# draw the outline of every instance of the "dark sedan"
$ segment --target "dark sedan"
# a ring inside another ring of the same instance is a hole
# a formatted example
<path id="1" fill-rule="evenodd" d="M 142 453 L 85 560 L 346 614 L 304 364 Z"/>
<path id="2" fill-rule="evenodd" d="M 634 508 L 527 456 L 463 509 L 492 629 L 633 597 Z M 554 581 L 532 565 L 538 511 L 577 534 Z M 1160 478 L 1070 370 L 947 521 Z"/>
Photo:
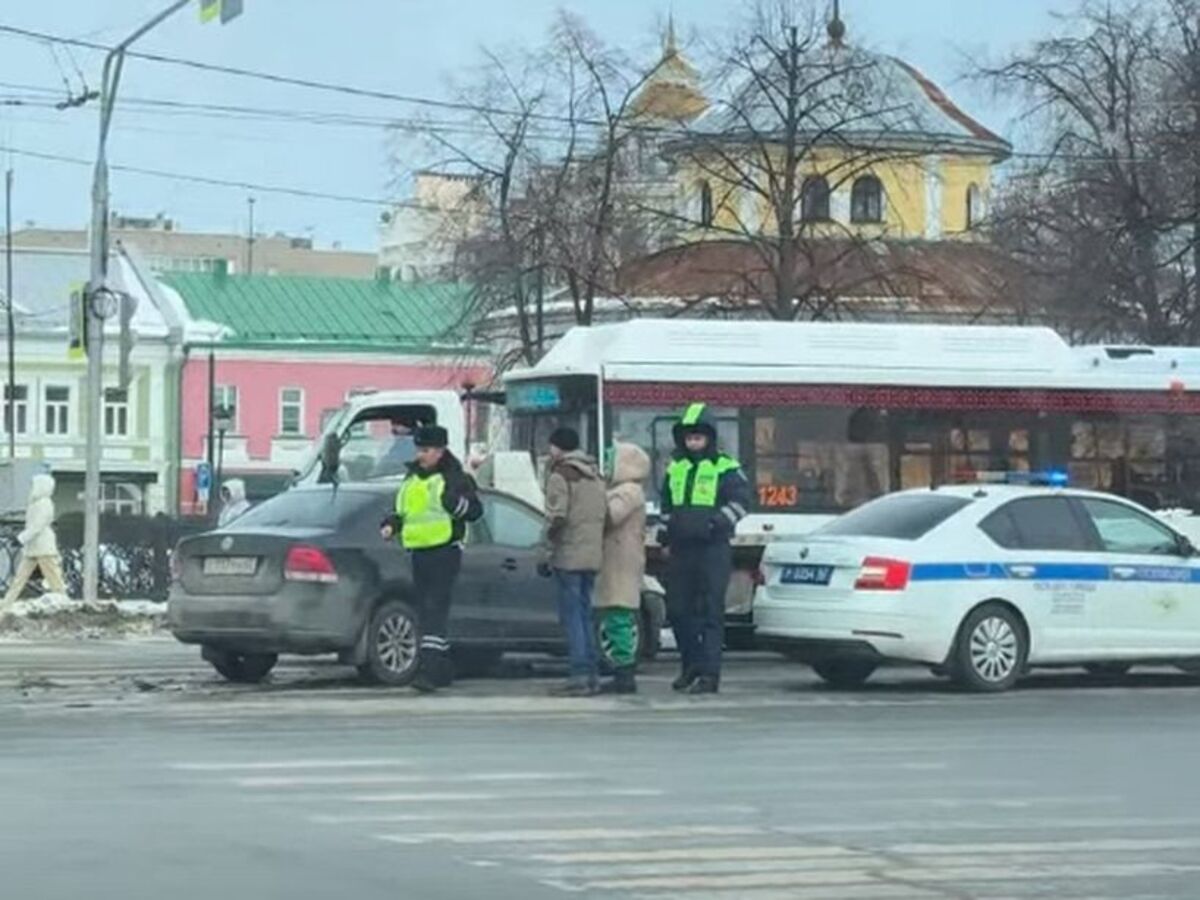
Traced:
<path id="1" fill-rule="evenodd" d="M 420 630 L 419 612 L 411 602 L 411 574 L 407 554 L 380 537 L 379 524 L 392 509 L 396 485 L 366 484 L 293 488 L 255 508 L 228 527 L 181 541 L 173 558 L 174 576 L 168 607 L 168 626 L 179 641 L 201 645 L 204 657 L 228 680 L 254 683 L 269 674 L 280 653 L 315 654 L 336 653 L 341 661 L 356 666 L 364 677 L 383 684 L 404 685 L 416 675 Z M 508 650 L 563 654 L 564 644 L 558 624 L 553 581 L 537 573 L 543 517 L 537 510 L 510 496 L 482 490 L 484 518 L 470 526 L 464 548 L 463 570 L 455 591 L 450 630 L 456 667 L 461 675 L 486 669 Z M 641 642 L 644 652 L 653 652 L 663 616 L 660 598 L 646 597 L 643 604 Z"/>

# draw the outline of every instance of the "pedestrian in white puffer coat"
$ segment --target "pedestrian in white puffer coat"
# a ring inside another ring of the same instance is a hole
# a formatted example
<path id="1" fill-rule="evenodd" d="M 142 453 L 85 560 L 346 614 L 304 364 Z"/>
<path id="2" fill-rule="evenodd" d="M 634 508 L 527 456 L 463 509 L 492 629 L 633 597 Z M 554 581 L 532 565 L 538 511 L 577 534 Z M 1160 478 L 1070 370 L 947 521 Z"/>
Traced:
<path id="1" fill-rule="evenodd" d="M 27 505 L 24 529 L 17 535 L 22 547 L 20 559 L 1 605 L 7 606 L 19 598 L 35 570 L 40 570 L 45 585 L 51 593 L 62 594 L 66 593 L 56 535 L 53 526 L 55 518 L 55 508 L 53 500 L 55 481 L 50 474 L 37 474 L 33 479 Z"/>

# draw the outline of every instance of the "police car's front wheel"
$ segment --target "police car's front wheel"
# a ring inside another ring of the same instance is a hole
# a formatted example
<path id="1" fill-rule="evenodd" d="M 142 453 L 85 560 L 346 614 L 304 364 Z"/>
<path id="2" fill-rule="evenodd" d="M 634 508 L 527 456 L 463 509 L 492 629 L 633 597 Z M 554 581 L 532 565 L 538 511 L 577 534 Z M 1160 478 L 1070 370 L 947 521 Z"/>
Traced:
<path id="1" fill-rule="evenodd" d="M 1028 639 L 1024 624 L 1013 610 L 1001 603 L 990 603 L 975 609 L 964 621 L 959 633 L 954 653 L 954 678 L 963 688 L 979 692 L 999 692 L 1011 688 L 1023 672 L 1028 653 Z"/>

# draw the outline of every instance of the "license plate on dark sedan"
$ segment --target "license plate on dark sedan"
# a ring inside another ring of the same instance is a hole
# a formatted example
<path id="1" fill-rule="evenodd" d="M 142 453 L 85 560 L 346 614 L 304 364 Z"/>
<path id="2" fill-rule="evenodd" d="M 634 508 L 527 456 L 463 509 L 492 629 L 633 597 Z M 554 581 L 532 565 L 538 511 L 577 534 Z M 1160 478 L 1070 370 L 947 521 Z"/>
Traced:
<path id="1" fill-rule="evenodd" d="M 253 576 L 257 568 L 258 557 L 205 557 L 203 561 L 203 574 L 214 576 Z"/>
<path id="2" fill-rule="evenodd" d="M 834 567 L 825 565 L 789 565 L 783 567 L 781 575 L 781 583 L 791 585 L 808 585 L 825 586 L 830 583 Z"/>

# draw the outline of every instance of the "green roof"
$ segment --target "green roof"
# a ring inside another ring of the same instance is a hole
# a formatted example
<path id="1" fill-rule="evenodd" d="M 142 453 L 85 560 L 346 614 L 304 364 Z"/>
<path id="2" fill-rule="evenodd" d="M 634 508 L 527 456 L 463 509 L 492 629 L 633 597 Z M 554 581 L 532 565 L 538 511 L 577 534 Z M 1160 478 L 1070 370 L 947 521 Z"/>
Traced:
<path id="1" fill-rule="evenodd" d="M 161 280 L 180 294 L 192 318 L 214 322 L 228 327 L 234 333 L 220 343 L 227 345 L 310 345 L 314 349 L 353 348 L 360 349 L 404 349 L 423 353 L 460 352 L 469 349 L 470 339 L 466 323 L 470 293 L 470 286 L 460 283 L 405 282 L 327 277 L 174 273 L 162 273 Z"/>

